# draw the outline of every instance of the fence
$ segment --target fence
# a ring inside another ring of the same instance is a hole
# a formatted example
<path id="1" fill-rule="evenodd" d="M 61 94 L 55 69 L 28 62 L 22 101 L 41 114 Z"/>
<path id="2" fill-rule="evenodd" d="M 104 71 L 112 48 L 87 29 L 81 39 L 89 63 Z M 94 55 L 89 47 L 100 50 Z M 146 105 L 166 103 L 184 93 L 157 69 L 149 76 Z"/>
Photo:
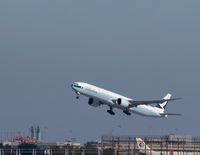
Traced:
<path id="1" fill-rule="evenodd" d="M 200 155 L 200 138 L 197 137 L 195 138 L 188 136 L 174 136 L 152 137 L 147 137 L 139 138 L 122 136 L 124 137 L 115 137 L 103 136 L 101 140 L 101 144 L 91 144 L 87 145 L 87 143 L 84 147 L 62 146 L 51 146 L 45 145 L 45 147 L 40 145 L 35 148 L 28 148 L 30 149 L 21 148 L 18 146 L 7 148 L 0 148 L 0 155 Z"/>

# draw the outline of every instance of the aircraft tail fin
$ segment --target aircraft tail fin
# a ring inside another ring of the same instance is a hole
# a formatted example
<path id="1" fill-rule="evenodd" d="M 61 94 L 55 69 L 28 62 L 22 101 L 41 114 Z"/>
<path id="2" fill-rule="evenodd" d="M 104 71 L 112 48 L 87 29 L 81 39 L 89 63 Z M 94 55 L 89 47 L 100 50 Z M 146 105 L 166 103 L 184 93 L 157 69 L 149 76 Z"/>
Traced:
<path id="1" fill-rule="evenodd" d="M 136 138 L 137 145 L 139 154 L 142 154 L 140 153 L 147 155 L 165 155 L 161 152 L 152 150 L 152 148 L 151 148 L 140 138 Z"/>
<path id="2" fill-rule="evenodd" d="M 145 144 L 145 142 L 140 138 L 136 138 L 137 146 L 140 151 L 145 151 L 145 149 L 148 150 L 150 150 L 149 146 Z"/>
<path id="3" fill-rule="evenodd" d="M 163 109 L 165 109 L 167 105 L 168 101 L 164 101 L 164 102 L 156 105 L 156 107 Z M 168 93 L 163 99 L 167 100 L 171 99 L 171 97 L 172 95 Z"/>

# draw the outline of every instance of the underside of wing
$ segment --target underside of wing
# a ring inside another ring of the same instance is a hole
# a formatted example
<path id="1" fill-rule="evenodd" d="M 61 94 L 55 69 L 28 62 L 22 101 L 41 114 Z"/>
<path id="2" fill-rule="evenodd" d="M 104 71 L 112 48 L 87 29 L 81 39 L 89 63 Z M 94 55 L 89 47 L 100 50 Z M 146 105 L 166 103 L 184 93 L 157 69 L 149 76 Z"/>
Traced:
<path id="1" fill-rule="evenodd" d="M 129 107 L 135 107 L 139 105 L 143 105 L 156 104 L 162 103 L 168 101 L 166 102 L 171 101 L 182 99 L 180 98 L 174 98 L 172 99 L 167 99 L 153 100 L 149 100 L 139 101 L 133 100 L 129 100 L 130 104 Z"/>

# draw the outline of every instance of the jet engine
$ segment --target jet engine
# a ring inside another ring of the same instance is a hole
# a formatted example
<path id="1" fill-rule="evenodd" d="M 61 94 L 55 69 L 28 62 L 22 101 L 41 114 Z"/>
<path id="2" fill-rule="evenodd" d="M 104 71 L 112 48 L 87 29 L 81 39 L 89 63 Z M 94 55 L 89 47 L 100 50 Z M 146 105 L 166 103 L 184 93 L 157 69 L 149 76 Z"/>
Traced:
<path id="1" fill-rule="evenodd" d="M 121 105 L 122 101 L 122 99 L 120 98 L 117 99 L 117 104 Z"/>
<path id="2" fill-rule="evenodd" d="M 90 106 L 97 107 L 101 105 L 102 104 L 98 101 L 92 98 L 89 98 L 88 103 Z"/>
<path id="3" fill-rule="evenodd" d="M 128 107 L 130 103 L 129 102 L 129 101 L 119 98 L 116 100 L 116 101 L 118 105 L 120 105 L 124 107 Z"/>

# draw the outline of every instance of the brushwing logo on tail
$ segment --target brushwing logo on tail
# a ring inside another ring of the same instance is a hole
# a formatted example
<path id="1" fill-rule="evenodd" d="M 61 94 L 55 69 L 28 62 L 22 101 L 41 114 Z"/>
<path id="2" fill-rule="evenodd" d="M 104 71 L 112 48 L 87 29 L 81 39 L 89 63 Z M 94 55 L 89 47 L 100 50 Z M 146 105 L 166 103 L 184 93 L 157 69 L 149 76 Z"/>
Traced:
<path id="1" fill-rule="evenodd" d="M 140 142 L 139 145 L 140 147 L 144 147 L 144 142 Z"/>
<path id="2" fill-rule="evenodd" d="M 168 101 L 164 101 L 163 103 L 159 104 L 158 104 L 155 106 L 161 109 L 165 109 L 167 105 Z M 171 96 L 171 94 L 168 94 L 162 99 L 167 100 L 171 99 L 172 94 Z"/>

